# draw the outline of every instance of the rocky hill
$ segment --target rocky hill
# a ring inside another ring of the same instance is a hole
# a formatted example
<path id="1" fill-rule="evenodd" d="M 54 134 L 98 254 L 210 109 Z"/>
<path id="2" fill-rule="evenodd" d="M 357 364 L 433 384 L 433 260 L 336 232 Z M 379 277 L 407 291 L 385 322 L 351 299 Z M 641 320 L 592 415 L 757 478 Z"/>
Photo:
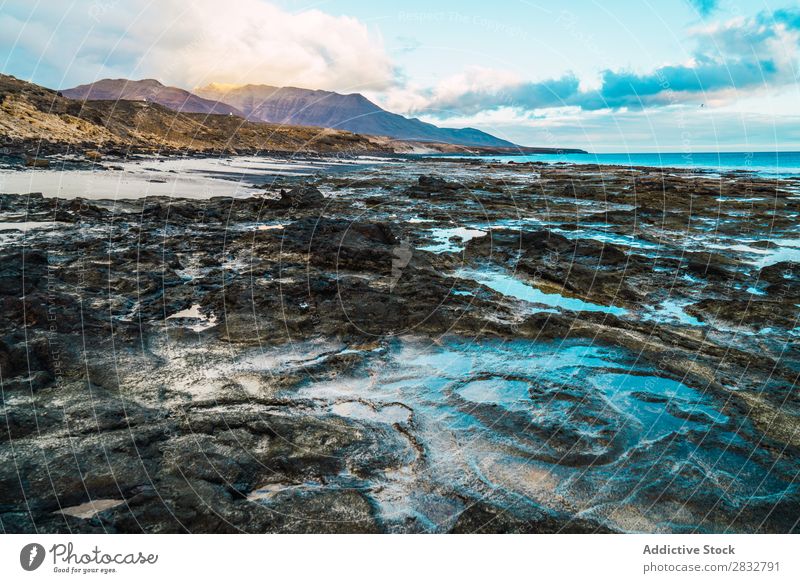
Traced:
<path id="1" fill-rule="evenodd" d="M 410 120 L 378 109 L 373 120 L 384 120 L 384 125 L 373 125 L 359 133 L 342 129 L 335 116 L 352 115 L 361 108 L 378 108 L 361 96 L 338 96 L 353 104 L 345 115 L 346 108 L 312 120 L 289 116 L 296 125 L 288 125 L 286 118 L 290 108 L 280 108 L 278 102 L 257 105 L 257 98 L 243 102 L 243 110 L 168 88 L 156 82 L 133 85 L 101 85 L 103 92 L 88 90 L 66 93 L 84 97 L 74 100 L 60 92 L 0 74 L 0 143 L 6 156 L 38 157 L 52 153 L 98 151 L 180 153 L 255 153 L 262 152 L 345 153 L 464 153 L 491 154 L 514 153 L 548 153 L 555 149 L 480 144 L 486 134 L 472 129 L 456 130 L 475 144 L 467 146 L 454 143 L 445 136 L 435 140 L 436 132 L 427 138 L 421 134 L 402 139 L 391 136 L 400 132 L 391 123 L 401 124 Z M 278 122 L 253 121 L 259 116 L 281 118 Z M 137 99 L 115 97 L 117 91 L 126 88 L 123 94 Z M 203 109 L 199 112 L 186 111 L 193 108 Z M 96 100 L 91 97 L 111 97 Z"/>
<path id="2" fill-rule="evenodd" d="M 101 101 L 139 101 L 159 104 L 172 110 L 184 113 L 221 114 L 243 117 L 251 121 L 277 124 L 339 129 L 372 136 L 384 136 L 397 140 L 440 143 L 471 147 L 507 149 L 519 148 L 514 144 L 473 128 L 443 128 L 414 118 L 410 119 L 383 109 L 359 93 L 345 94 L 292 87 L 278 87 L 266 85 L 247 85 L 236 87 L 213 84 L 189 92 L 181 88 L 166 86 L 156 80 L 104 79 L 96 82 L 60 91 L 64 97 L 88 102 Z"/>
<path id="3" fill-rule="evenodd" d="M 347 94 L 290 87 L 277 87 L 266 85 L 248 85 L 232 88 L 214 84 L 193 90 L 196 94 L 207 99 L 225 103 L 243 112 L 249 119 L 273 123 L 335 128 L 370 135 L 388 136 L 397 139 L 447 143 L 474 147 L 515 148 L 519 146 L 473 128 L 456 129 L 452 128 L 442 128 L 415 118 L 411 119 L 385 110 L 358 93 Z"/>
<path id="4" fill-rule="evenodd" d="M 230 115 L 176 112 L 162 105 L 145 101 L 97 101 L 85 102 L 66 98 L 61 93 L 5 75 L 0 75 L 0 140 L 7 154 L 41 155 L 66 151 L 106 150 L 178 152 L 246 152 L 269 151 L 298 152 L 369 152 L 402 150 L 404 146 L 385 139 L 370 138 L 339 130 L 284 126 L 249 121 Z"/>
<path id="5" fill-rule="evenodd" d="M 187 113 L 197 113 L 245 116 L 238 109 L 218 101 L 205 99 L 180 88 L 167 86 L 154 79 L 148 79 L 136 81 L 124 79 L 105 79 L 94 83 L 82 85 L 61 92 L 64 97 L 84 101 L 109 100 L 113 101 L 120 100 L 145 101 L 162 105 L 172 110 Z"/>

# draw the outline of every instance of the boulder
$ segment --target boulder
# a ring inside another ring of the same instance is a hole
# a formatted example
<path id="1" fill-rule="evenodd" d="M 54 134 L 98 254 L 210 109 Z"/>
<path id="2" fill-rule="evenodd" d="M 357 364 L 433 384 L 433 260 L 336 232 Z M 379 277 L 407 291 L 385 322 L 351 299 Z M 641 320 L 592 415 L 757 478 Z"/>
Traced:
<path id="1" fill-rule="evenodd" d="M 434 194 L 453 194 L 465 187 L 458 183 L 450 182 L 444 179 L 430 175 L 423 175 L 418 178 L 417 184 L 406 189 L 405 194 L 408 196 L 418 198 L 427 198 Z"/>
<path id="2" fill-rule="evenodd" d="M 325 200 L 323 195 L 314 185 L 300 185 L 288 191 L 282 189 L 280 193 L 280 199 L 269 204 L 272 208 L 289 209 L 312 208 L 321 206 Z"/>

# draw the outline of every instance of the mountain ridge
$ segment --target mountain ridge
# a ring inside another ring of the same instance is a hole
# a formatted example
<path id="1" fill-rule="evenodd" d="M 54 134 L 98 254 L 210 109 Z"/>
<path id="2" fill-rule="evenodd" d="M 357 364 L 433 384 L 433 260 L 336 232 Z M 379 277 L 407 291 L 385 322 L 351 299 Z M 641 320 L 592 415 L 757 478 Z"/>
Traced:
<path id="1" fill-rule="evenodd" d="M 119 79 L 105 79 L 60 91 L 64 97 L 82 101 L 113 101 L 122 100 L 155 102 L 172 110 L 184 113 L 192 113 L 245 116 L 241 111 L 225 103 L 206 99 L 184 89 L 165 85 L 155 79 L 130 80 L 123 78 Z"/>
<path id="2" fill-rule="evenodd" d="M 260 121 L 342 129 L 362 134 L 387 136 L 397 139 L 438 142 L 469 146 L 509 148 L 520 147 L 515 144 L 474 128 L 445 128 L 387 111 L 359 93 L 343 94 L 331 91 L 253 84 L 231 87 L 213 84 L 192 89 L 196 95 L 228 104 L 242 111 L 248 118 Z"/>
<path id="3" fill-rule="evenodd" d="M 237 86 L 214 83 L 190 91 L 166 85 L 155 79 L 121 79 L 105 79 L 61 90 L 62 96 L 87 103 L 97 101 L 141 101 L 158 104 L 178 112 L 241 117 L 249 121 L 284 125 L 339 129 L 363 135 L 385 137 L 400 141 L 434 143 L 518 153 L 554 151 L 554 148 L 532 148 L 518 145 L 475 128 L 446 128 L 385 110 L 360 93 L 343 94 L 330 91 L 254 84 Z M 564 152 L 581 151 L 566 148 Z"/>
<path id="4" fill-rule="evenodd" d="M 154 79 L 135 82 L 112 80 L 111 94 L 80 87 L 79 94 L 85 99 L 72 99 L 57 91 L 0 73 L 0 136 L 6 155 L 34 157 L 41 154 L 65 152 L 158 152 L 166 154 L 205 153 L 314 152 L 335 152 L 350 155 L 362 153 L 403 154 L 526 154 L 580 151 L 549 148 L 465 146 L 440 141 L 410 140 L 356 133 L 346 130 L 246 120 L 244 112 L 234 109 L 224 109 L 215 100 L 194 101 L 184 89 L 175 93 Z M 348 99 L 373 110 L 382 110 L 362 96 L 356 94 Z M 175 108 L 201 107 L 204 113 L 177 111 L 159 103 L 157 99 L 165 100 Z M 123 99 L 118 96 L 120 88 L 127 90 Z"/>
<path id="5" fill-rule="evenodd" d="M 274 152 L 297 153 L 341 153 L 346 154 L 400 152 L 408 145 L 394 143 L 390 140 L 367 137 L 344 131 L 251 122 L 234 115 L 177 112 L 158 103 L 142 100 L 102 100 L 86 101 L 71 99 L 56 91 L 0 73 L 0 142 L 3 146 L 3 156 L 33 160 L 43 156 L 70 153 L 86 153 L 92 157 L 106 153 L 117 156 L 133 153 L 169 155 L 202 154 L 225 154 Z"/>

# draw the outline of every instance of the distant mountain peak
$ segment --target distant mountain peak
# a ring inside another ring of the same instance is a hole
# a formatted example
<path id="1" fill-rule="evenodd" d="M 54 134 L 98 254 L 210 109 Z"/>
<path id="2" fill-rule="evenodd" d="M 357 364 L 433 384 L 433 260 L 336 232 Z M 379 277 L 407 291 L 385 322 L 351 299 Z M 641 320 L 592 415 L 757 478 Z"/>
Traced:
<path id="1" fill-rule="evenodd" d="M 348 130 L 356 133 L 389 137 L 404 140 L 438 142 L 468 146 L 515 148 L 515 144 L 474 128 L 463 129 L 441 128 L 415 118 L 411 119 L 385 110 L 360 93 L 341 94 L 333 91 L 251 84 L 235 86 L 213 83 L 193 90 L 196 94 L 207 99 L 220 101 L 239 109 L 248 119 L 280 124 L 325 127 Z"/>
<path id="2" fill-rule="evenodd" d="M 125 79 L 103 79 L 96 82 L 61 91 L 65 97 L 86 101 L 99 100 L 126 100 L 154 102 L 173 110 L 189 113 L 236 115 L 249 120 L 280 124 L 332 128 L 368 135 L 381 136 L 408 141 L 436 142 L 472 147 L 495 148 L 517 148 L 515 144 L 474 128 L 457 129 L 440 127 L 415 118 L 411 119 L 385 110 L 360 93 L 343 94 L 331 91 L 254 84 L 240 85 L 212 83 L 190 92 L 181 88 L 166 86 L 156 79 L 129 80 Z"/>
<path id="3" fill-rule="evenodd" d="M 85 101 L 108 100 L 116 101 L 120 100 L 143 101 L 155 102 L 175 111 L 190 113 L 233 115 L 244 117 L 243 113 L 236 108 L 216 100 L 207 100 L 183 89 L 163 85 L 160 81 L 153 79 L 132 80 L 126 79 L 103 79 L 98 81 L 61 91 L 65 97 Z"/>

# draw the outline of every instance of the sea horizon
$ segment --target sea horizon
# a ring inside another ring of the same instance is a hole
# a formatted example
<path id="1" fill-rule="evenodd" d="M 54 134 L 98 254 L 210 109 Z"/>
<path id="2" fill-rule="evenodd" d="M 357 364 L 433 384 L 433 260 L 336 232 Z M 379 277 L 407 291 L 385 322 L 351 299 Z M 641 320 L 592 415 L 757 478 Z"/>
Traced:
<path id="1" fill-rule="evenodd" d="M 571 153 L 496 155 L 483 155 L 478 157 L 503 162 L 541 162 L 556 163 L 560 162 L 631 166 L 636 167 L 649 166 L 667 168 L 695 168 L 699 170 L 726 171 L 734 170 L 755 172 L 760 175 L 789 176 L 800 174 L 800 151 L 766 151 L 744 152 L 667 152 Z"/>

